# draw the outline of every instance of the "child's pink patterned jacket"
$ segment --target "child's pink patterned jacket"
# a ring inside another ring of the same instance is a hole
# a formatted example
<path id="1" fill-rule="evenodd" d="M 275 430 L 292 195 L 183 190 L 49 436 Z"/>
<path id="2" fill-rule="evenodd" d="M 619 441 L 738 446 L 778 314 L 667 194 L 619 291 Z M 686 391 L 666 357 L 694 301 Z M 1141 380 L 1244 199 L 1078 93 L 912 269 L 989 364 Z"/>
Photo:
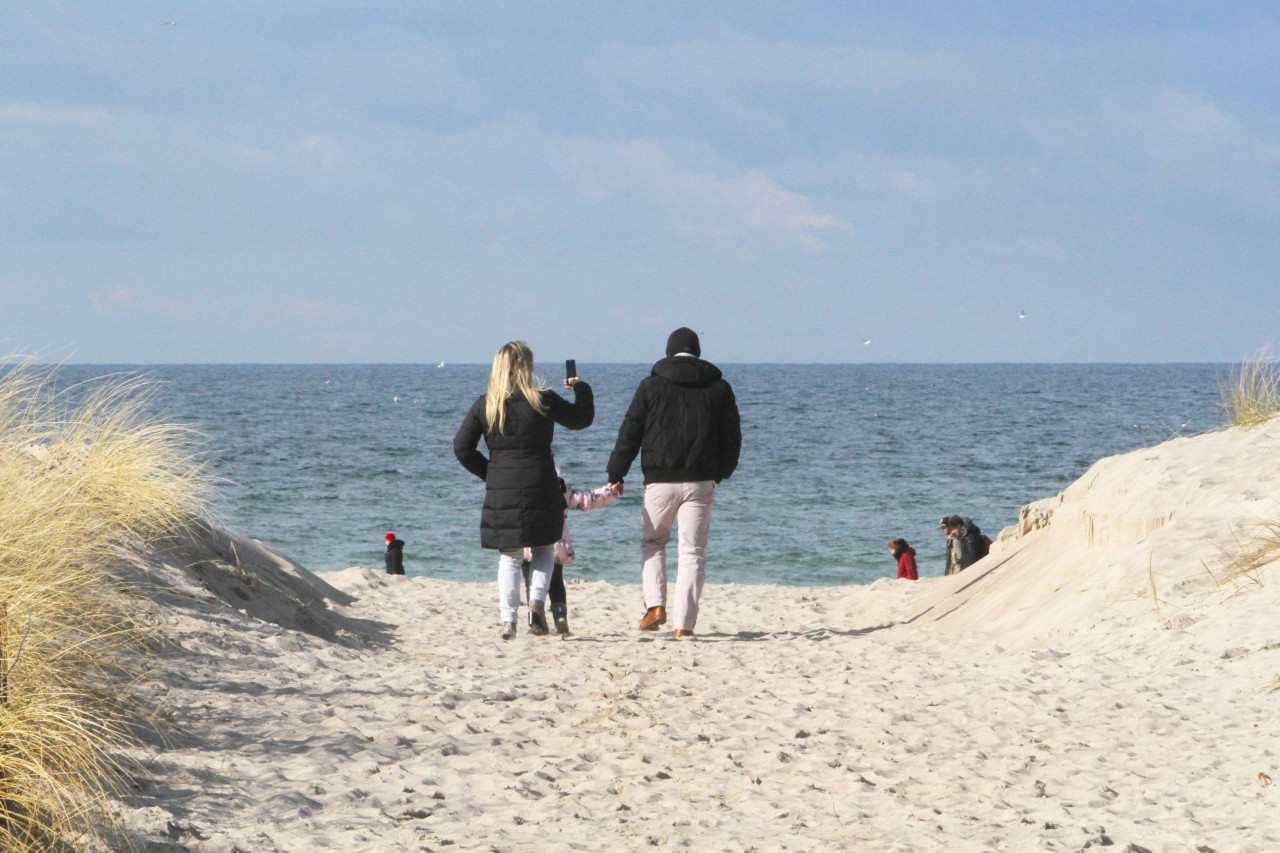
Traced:
<path id="1" fill-rule="evenodd" d="M 568 524 L 568 510 L 590 511 L 613 503 L 618 497 L 617 491 L 609 485 L 589 490 L 580 490 L 566 485 L 564 495 L 566 504 L 565 521 L 561 539 L 554 544 L 554 561 L 565 566 L 573 564 L 575 557 L 575 552 Z M 530 549 L 525 548 L 524 559 L 528 561 L 531 557 Z"/>

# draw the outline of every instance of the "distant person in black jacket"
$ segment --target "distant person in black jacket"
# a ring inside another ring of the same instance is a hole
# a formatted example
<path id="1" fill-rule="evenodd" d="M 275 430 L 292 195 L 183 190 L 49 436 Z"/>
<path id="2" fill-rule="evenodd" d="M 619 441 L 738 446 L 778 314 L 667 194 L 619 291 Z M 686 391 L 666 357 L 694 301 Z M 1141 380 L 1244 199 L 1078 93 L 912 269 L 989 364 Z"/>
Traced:
<path id="1" fill-rule="evenodd" d="M 531 548 L 530 633 L 541 636 L 549 632 L 544 607 L 553 568 L 553 545 L 561 536 L 564 524 L 565 499 L 553 460 L 551 447 L 555 423 L 576 430 L 588 427 L 595 417 L 592 389 L 577 376 L 566 379 L 563 385 L 574 392 L 574 403 L 537 384 L 533 371 L 533 353 L 524 341 L 507 342 L 494 357 L 487 392 L 473 403 L 454 439 L 454 455 L 468 471 L 486 482 L 481 522 L 481 547 L 499 550 L 498 582 L 501 637 L 508 640 L 515 636 L 517 614 L 521 600 L 521 566 L 524 548 Z M 488 459 L 477 448 L 482 437 L 489 450 Z"/>
<path id="2" fill-rule="evenodd" d="M 733 474 L 738 462 L 741 444 L 740 418 L 732 388 L 715 365 L 700 358 L 700 340 L 695 332 L 683 326 L 669 335 L 665 358 L 653 364 L 651 375 L 641 381 L 625 416 L 607 467 L 609 483 L 621 485 L 638 453 L 645 485 L 641 548 L 643 590 L 646 610 L 639 629 L 656 631 L 666 620 L 667 589 L 666 552 L 673 522 L 678 522 L 678 570 L 672 614 L 676 636 L 692 636 L 698 615 L 700 596 L 705 577 L 706 551 L 716 485 Z"/>
<path id="3" fill-rule="evenodd" d="M 396 537 L 393 532 L 388 532 L 385 537 L 386 545 L 385 564 L 387 574 L 404 575 L 403 550 L 405 543 Z"/>

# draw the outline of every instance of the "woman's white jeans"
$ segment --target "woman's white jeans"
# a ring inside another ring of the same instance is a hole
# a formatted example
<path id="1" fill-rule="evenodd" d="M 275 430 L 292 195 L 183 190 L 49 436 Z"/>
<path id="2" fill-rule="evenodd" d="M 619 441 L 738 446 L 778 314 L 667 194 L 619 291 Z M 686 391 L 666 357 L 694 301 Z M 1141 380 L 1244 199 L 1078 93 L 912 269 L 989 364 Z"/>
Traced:
<path id="1" fill-rule="evenodd" d="M 674 629 L 693 630 L 698 616 L 700 596 L 704 584 L 707 546 L 716 486 L 713 480 L 675 483 L 650 483 L 645 486 L 641 546 L 642 568 L 642 584 L 646 607 L 662 606 L 668 607 Z M 669 606 L 667 600 L 666 550 L 673 522 L 678 524 L 678 569 L 675 594 Z"/>
<path id="2" fill-rule="evenodd" d="M 500 622 L 516 622 L 523 585 L 522 565 L 524 557 L 524 548 L 502 550 L 499 555 L 498 576 Z M 531 548 L 531 557 L 530 603 L 544 602 L 548 594 L 554 563 L 553 545 Z"/>

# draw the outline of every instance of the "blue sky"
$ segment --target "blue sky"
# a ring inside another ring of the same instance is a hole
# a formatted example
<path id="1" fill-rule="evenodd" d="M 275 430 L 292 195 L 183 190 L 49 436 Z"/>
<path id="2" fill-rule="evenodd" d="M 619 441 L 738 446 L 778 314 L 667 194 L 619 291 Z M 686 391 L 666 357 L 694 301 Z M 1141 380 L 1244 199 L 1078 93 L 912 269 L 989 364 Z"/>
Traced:
<path id="1" fill-rule="evenodd" d="M 685 324 L 702 332 L 705 357 L 724 362 L 1236 361 L 1275 341 L 1280 325 L 1280 5 L 1273 3 L 582 3 L 118 2 L 4 2 L 0 47 L 0 350 L 82 362 L 486 362 L 504 340 L 525 338 L 546 361 L 637 362 L 659 357 L 668 331 Z"/>

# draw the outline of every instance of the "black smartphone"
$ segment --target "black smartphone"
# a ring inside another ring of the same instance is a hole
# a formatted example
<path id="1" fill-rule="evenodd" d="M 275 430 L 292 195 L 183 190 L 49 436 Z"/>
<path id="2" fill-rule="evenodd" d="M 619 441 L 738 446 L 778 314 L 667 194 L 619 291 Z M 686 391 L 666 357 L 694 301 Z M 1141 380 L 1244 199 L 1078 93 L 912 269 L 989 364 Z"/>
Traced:
<path id="1" fill-rule="evenodd" d="M 575 359 L 567 359 L 565 363 L 565 378 L 570 379 L 577 376 L 576 361 Z"/>

